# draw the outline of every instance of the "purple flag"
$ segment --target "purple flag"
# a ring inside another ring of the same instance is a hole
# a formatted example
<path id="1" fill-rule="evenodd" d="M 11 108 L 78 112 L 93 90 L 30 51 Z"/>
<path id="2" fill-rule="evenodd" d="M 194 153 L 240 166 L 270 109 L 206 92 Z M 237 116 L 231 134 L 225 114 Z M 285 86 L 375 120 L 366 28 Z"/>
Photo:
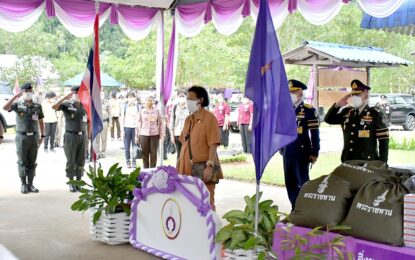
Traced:
<path id="1" fill-rule="evenodd" d="M 268 5 L 268 1 L 261 0 L 254 38 L 252 46 L 246 80 L 245 91 L 246 96 L 254 102 L 254 112 L 252 136 L 252 142 L 251 147 L 255 165 L 257 183 L 259 183 L 266 165 L 274 154 L 279 150 L 295 140 L 297 136 L 296 118 L 292 102 L 290 97 L 286 74 L 283 62 Z"/>

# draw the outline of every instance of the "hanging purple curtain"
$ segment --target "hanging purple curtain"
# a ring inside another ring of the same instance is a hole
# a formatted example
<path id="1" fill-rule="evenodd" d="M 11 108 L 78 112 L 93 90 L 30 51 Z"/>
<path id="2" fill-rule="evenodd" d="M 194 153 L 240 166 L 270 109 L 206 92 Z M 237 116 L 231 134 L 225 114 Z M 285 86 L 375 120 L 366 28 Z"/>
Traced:
<path id="1" fill-rule="evenodd" d="M 176 32 L 176 21 L 175 16 L 173 16 L 173 20 L 171 36 L 169 46 L 168 57 L 166 66 L 164 88 L 163 86 L 164 100 L 164 104 L 166 105 L 170 98 L 175 82 L 177 54 L 177 46 L 176 41 L 178 41 Z"/>

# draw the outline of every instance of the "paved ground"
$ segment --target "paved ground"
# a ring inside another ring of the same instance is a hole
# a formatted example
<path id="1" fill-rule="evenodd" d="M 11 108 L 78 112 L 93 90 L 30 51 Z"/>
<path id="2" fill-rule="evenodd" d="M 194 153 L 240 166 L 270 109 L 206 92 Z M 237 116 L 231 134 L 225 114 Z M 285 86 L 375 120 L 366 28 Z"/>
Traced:
<path id="1" fill-rule="evenodd" d="M 90 239 L 88 214 L 83 215 L 78 212 L 72 212 L 69 207 L 77 198 L 77 194 L 70 193 L 67 187 L 64 169 L 65 157 L 62 149 L 56 149 L 55 153 L 45 153 L 43 149 L 39 149 L 37 175 L 34 183 L 40 190 L 40 194 L 30 194 L 26 195 L 20 194 L 20 184 L 17 172 L 14 138 L 13 136 L 7 136 L 0 147 L 0 244 L 4 245 L 20 259 L 147 259 L 158 259 L 155 257 L 134 249 L 130 245 L 110 246 Z M 218 185 L 216 198 L 218 214 L 221 216 L 230 209 L 243 208 L 243 195 L 255 193 L 255 184 L 224 180 Z M 264 198 L 273 199 L 280 206 L 281 210 L 287 212 L 290 208 L 285 189 L 265 185 L 260 188 L 264 193 Z M 108 157 L 99 161 L 104 168 L 118 161 L 122 162 L 121 142 L 110 142 Z"/>
<path id="2" fill-rule="evenodd" d="M 87 214 L 83 215 L 78 212 L 71 212 L 70 205 L 77 199 L 77 194 L 70 193 L 67 187 L 64 169 L 65 165 L 65 157 L 62 149 L 57 149 L 56 153 L 44 153 L 43 148 L 39 150 L 37 174 L 35 181 L 36 186 L 40 189 L 40 194 L 20 195 L 20 184 L 17 172 L 14 136 L 7 135 L 0 147 L 0 244 L 3 244 L 20 259 L 158 259 L 155 257 L 134 249 L 130 245 L 110 246 L 90 239 L 89 230 L 89 219 Z M 255 185 L 251 183 L 246 183 L 224 180 L 218 185 L 216 197 L 218 215 L 222 216 L 227 210 L 238 208 L 242 209 L 244 205 L 243 196 L 255 193 Z M 321 129 L 321 152 L 338 151 L 342 148 L 341 131 L 338 127 L 327 127 Z M 262 185 L 261 189 L 264 193 L 264 199 L 273 199 L 283 212 L 288 212 L 291 208 L 284 188 Z M 116 162 L 124 163 L 120 141 L 109 142 L 108 157 L 99 161 L 105 168 Z M 236 143 L 240 142 L 239 134 L 231 134 L 230 143 Z M 414 132 L 394 131 L 396 135 L 413 136 Z"/>

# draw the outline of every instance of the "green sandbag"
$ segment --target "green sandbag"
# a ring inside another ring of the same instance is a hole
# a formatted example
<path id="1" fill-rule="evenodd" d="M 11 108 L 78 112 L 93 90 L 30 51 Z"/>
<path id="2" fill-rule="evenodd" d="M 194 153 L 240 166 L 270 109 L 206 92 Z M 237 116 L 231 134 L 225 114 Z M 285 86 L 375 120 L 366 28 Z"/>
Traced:
<path id="1" fill-rule="evenodd" d="M 351 186 L 353 192 L 357 192 L 361 186 L 370 181 L 375 180 L 380 180 L 391 175 L 392 173 L 382 161 L 370 161 L 354 160 L 345 162 L 336 168 L 331 174 L 332 175 L 339 177 L 349 182 Z"/>
<path id="2" fill-rule="evenodd" d="M 288 220 L 296 225 L 314 228 L 318 226 L 334 226 L 339 224 L 344 218 L 350 205 L 352 198 L 352 193 L 350 185 L 348 182 L 336 176 L 329 176 L 325 175 L 313 180 L 306 182 L 302 187 L 296 201 L 294 211 L 288 216 Z"/>
<path id="3" fill-rule="evenodd" d="M 407 189 L 402 185 L 399 177 L 394 176 L 381 180 L 374 180 L 363 185 L 356 195 L 348 214 L 343 224 L 352 228 L 343 232 L 349 235 L 364 239 L 396 246 L 401 246 L 403 242 L 403 196 L 408 193 Z"/>

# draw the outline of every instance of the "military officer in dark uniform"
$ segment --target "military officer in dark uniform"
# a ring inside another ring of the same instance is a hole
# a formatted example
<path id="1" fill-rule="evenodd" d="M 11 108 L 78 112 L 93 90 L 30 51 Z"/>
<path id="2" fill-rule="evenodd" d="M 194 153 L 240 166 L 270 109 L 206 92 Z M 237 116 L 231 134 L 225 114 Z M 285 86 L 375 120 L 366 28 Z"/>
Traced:
<path id="1" fill-rule="evenodd" d="M 320 148 L 319 125 L 319 120 L 316 110 L 311 105 L 303 103 L 303 91 L 307 89 L 306 85 L 296 80 L 288 80 L 289 88 L 292 101 L 295 108 L 297 124 L 297 131 L 298 135 L 297 140 L 282 149 L 283 161 L 285 178 L 285 182 L 289 199 L 294 210 L 294 208 L 296 199 L 303 184 L 309 180 L 309 175 L 310 163 L 314 164 L 317 160 Z"/>
<path id="2" fill-rule="evenodd" d="M 368 100 L 370 88 L 358 80 L 353 80 L 351 83 L 352 92 L 339 100 L 329 109 L 325 117 L 325 121 L 329 124 L 340 124 L 343 131 L 344 145 L 341 157 L 342 162 L 350 160 L 381 160 L 387 164 L 388 156 L 389 131 L 383 120 L 383 114 L 375 108 L 368 106 Z M 347 106 L 349 98 L 351 102 L 351 106 Z"/>
<path id="3" fill-rule="evenodd" d="M 387 99 L 386 95 L 381 95 L 380 97 L 380 101 L 375 105 L 377 109 L 381 111 L 384 117 L 384 121 L 387 127 L 390 123 L 390 104 L 388 100 Z"/>
<path id="4" fill-rule="evenodd" d="M 75 178 L 80 181 L 83 174 L 85 162 L 85 153 L 87 134 L 87 116 L 86 111 L 80 101 L 78 95 L 79 87 L 72 87 L 70 95 L 69 94 L 53 105 L 53 109 L 60 110 L 64 113 L 65 121 L 64 148 L 65 155 L 67 159 L 66 168 L 66 176 L 71 180 Z M 73 185 L 69 185 L 69 191 L 74 192 L 79 191 L 79 187 Z"/>
<path id="5" fill-rule="evenodd" d="M 16 135 L 15 139 L 17 156 L 18 156 L 18 169 L 21 180 L 21 191 L 24 195 L 30 192 L 36 193 L 40 191 L 32 184 L 35 176 L 36 162 L 38 152 L 38 148 L 41 144 L 44 138 L 44 126 L 43 119 L 44 117 L 41 105 L 33 101 L 33 88 L 31 83 L 27 83 L 21 87 L 21 91 L 8 101 L 3 108 L 9 112 L 14 111 L 16 112 Z M 18 97 L 22 97 L 22 99 L 15 101 Z"/>

